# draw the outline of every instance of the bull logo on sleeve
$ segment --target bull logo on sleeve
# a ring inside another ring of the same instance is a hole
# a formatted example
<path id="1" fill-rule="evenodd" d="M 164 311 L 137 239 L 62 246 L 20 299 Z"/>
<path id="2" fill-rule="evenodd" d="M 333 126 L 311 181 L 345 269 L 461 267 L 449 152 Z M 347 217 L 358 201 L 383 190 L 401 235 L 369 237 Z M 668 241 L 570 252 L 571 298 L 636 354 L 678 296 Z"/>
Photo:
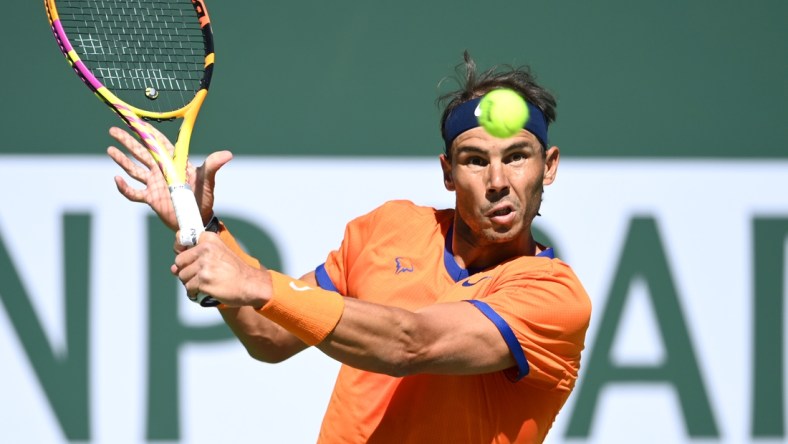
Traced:
<path id="1" fill-rule="evenodd" d="M 402 257 L 396 257 L 395 260 L 396 265 L 396 269 L 395 274 L 399 274 L 405 272 L 414 272 L 414 267 L 413 263 L 410 258 Z"/>

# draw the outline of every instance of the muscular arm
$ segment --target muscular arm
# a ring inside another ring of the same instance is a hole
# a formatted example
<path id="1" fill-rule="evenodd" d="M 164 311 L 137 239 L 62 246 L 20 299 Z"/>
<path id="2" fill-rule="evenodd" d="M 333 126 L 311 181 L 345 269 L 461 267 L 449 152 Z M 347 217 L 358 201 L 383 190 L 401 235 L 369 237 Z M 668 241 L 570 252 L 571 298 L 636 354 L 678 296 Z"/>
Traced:
<path id="1" fill-rule="evenodd" d="M 516 364 L 497 328 L 480 312 L 468 302 L 445 303 L 430 306 L 416 312 L 345 298 L 345 308 L 341 319 L 333 332 L 317 347 L 326 354 L 341 362 L 361 369 L 398 376 L 419 373 L 454 374 L 474 374 L 491 372 L 512 367 Z"/>
<path id="2" fill-rule="evenodd" d="M 322 352 L 343 363 L 364 370 L 399 376 L 417 373 L 478 374 L 510 368 L 516 364 L 496 326 L 468 302 L 443 303 L 429 306 L 415 312 L 345 297 L 341 318 L 325 339 L 317 345 Z M 272 275 L 262 266 L 255 267 L 245 262 L 213 233 L 204 233 L 196 247 L 180 252 L 171 271 L 177 274 L 190 294 L 203 293 L 210 294 L 226 304 L 239 308 L 222 310 L 224 318 L 252 356 L 265 361 L 277 362 L 302 350 L 307 346 L 292 334 L 253 309 L 264 306 L 273 296 Z M 328 291 L 317 289 L 314 273 L 308 273 L 303 280 L 316 292 Z M 305 298 L 301 309 L 310 312 L 309 298 Z M 315 294 L 311 297 L 330 297 L 329 295 Z"/>
<path id="3" fill-rule="evenodd" d="M 261 315 L 251 307 L 227 307 L 219 310 L 225 322 L 253 358 L 264 362 L 273 363 L 281 362 L 306 349 L 307 345 L 282 327 Z M 316 282 L 313 271 L 300 279 L 316 286 Z"/>
<path id="4" fill-rule="evenodd" d="M 345 298 L 345 307 L 339 323 L 329 336 L 316 346 L 324 353 L 342 363 L 365 370 L 397 376 L 419 373 L 454 374 L 469 374 L 484 373 L 510 368 L 516 364 L 496 327 L 470 303 L 460 302 L 434 305 L 415 312 L 362 301 L 352 298 Z M 254 358 L 266 362 L 280 362 L 305 349 L 306 345 L 287 330 L 263 316 L 250 307 L 220 309 L 225 321 Z M 313 272 L 300 279 L 316 286 Z"/>
<path id="5" fill-rule="evenodd" d="M 275 363 L 283 361 L 304 349 L 306 345 L 276 324 L 261 316 L 249 307 L 232 307 L 219 310 L 225 322 L 253 358 L 264 362 Z"/>

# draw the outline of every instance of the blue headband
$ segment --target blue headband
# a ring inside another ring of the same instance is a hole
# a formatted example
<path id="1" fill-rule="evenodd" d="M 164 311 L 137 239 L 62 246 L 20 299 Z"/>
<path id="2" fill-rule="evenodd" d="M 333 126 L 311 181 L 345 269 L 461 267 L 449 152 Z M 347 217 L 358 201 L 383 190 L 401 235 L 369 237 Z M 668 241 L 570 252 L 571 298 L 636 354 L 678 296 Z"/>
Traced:
<path id="1" fill-rule="evenodd" d="M 452 143 L 460 134 L 471 129 L 479 126 L 477 111 L 478 105 L 483 97 L 479 97 L 463 103 L 452 110 L 445 120 L 442 131 L 446 152 L 448 153 Z M 547 132 L 548 128 L 547 121 L 542 111 L 537 107 L 526 101 L 529 112 L 529 117 L 526 122 L 524 128 L 535 136 L 546 150 L 548 146 Z"/>

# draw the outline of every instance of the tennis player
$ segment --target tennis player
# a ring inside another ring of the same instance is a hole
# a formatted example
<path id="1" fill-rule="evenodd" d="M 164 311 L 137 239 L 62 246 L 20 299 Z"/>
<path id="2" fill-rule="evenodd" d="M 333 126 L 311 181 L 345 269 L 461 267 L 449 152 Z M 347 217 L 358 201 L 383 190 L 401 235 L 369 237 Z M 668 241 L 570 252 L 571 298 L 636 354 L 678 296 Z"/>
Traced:
<path id="1" fill-rule="evenodd" d="M 555 97 L 538 85 L 528 68 L 494 68 L 478 75 L 473 60 L 466 54 L 459 90 L 442 98 L 446 106 L 440 123 L 446 151 L 439 158 L 445 187 L 457 197 L 454 209 L 434 209 L 403 200 L 388 202 L 347 224 L 343 241 L 316 269 L 297 279 L 265 267 L 239 247 L 228 228 L 212 215 L 214 175 L 232 156 L 226 151 L 212 154 L 192 176 L 207 227 L 196 248 L 179 249 L 172 268 L 190 295 L 209 294 L 224 304 L 218 311 L 252 356 L 264 362 L 280 362 L 312 345 L 342 364 L 317 440 L 321 443 L 541 443 L 576 383 L 591 308 L 589 297 L 571 268 L 533 238 L 531 228 L 540 208 L 544 186 L 554 182 L 559 164 L 559 148 L 548 144 L 548 125 L 555 120 Z M 530 118 L 521 131 L 508 139 L 495 138 L 479 127 L 474 112 L 480 98 L 490 90 L 505 87 L 519 92 L 529 104 Z M 166 194 L 161 193 L 162 179 L 149 159 L 147 171 L 133 165 L 121 151 L 111 147 L 108 154 L 128 173 L 147 187 L 137 191 L 117 176 L 118 190 L 129 200 L 148 203 L 169 227 L 177 227 Z M 136 158 L 145 159 L 148 154 L 127 133 L 113 128 L 112 133 Z"/>

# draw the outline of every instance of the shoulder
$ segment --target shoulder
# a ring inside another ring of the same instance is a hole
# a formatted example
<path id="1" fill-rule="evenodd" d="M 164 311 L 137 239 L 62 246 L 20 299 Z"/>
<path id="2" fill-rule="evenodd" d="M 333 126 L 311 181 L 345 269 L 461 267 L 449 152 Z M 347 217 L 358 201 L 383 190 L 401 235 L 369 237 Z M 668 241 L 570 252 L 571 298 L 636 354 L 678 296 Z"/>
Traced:
<path id="1" fill-rule="evenodd" d="M 591 300 L 582 283 L 571 267 L 560 259 L 553 259 L 538 257 L 522 257 L 502 265 L 493 283 L 494 287 L 490 293 L 499 292 L 531 309 L 552 307 L 558 311 L 552 314 L 570 318 L 579 325 L 587 325 L 590 317 L 591 309 Z M 547 315 L 553 310 L 549 310 L 543 313 Z"/>
<path id="2" fill-rule="evenodd" d="M 447 210 L 438 210 L 432 207 L 418 205 L 409 200 L 401 199 L 396 200 L 390 200 L 377 207 L 373 212 L 407 213 L 414 215 L 421 215 L 426 216 L 435 214 Z"/>
<path id="3" fill-rule="evenodd" d="M 430 223 L 441 223 L 452 219 L 453 215 L 453 210 L 446 209 L 440 210 L 431 207 L 418 205 L 409 200 L 392 200 L 384 203 L 360 218 L 369 221 L 386 224 L 390 223 L 398 225 L 406 225 Z"/>
<path id="4" fill-rule="evenodd" d="M 587 294 L 579 278 L 571 267 L 567 263 L 560 259 L 528 256 L 519 258 L 506 265 L 503 274 L 516 281 L 520 280 L 527 284 L 532 285 L 539 283 L 546 286 L 553 286 L 582 299 L 589 299 Z"/>
<path id="5" fill-rule="evenodd" d="M 562 282 L 568 284 L 580 284 L 580 280 L 571 267 L 561 259 L 536 256 L 522 256 L 502 264 L 498 268 L 501 275 L 513 278 L 536 279 L 550 279 Z"/>

